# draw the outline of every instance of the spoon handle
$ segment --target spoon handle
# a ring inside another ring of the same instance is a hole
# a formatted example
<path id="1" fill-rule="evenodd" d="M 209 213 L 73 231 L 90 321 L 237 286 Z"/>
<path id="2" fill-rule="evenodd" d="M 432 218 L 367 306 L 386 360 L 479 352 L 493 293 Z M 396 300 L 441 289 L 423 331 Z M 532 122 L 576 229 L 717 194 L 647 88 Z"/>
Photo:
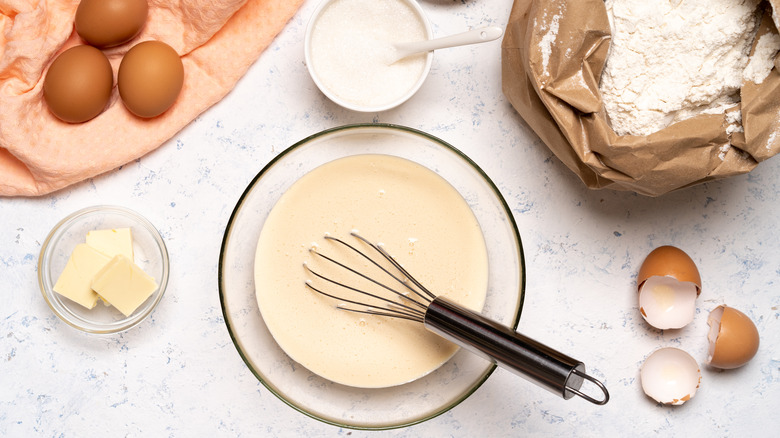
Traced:
<path id="1" fill-rule="evenodd" d="M 475 29 L 461 33 L 429 40 L 417 41 L 394 44 L 396 50 L 397 58 L 400 59 L 408 56 L 417 53 L 452 47 L 467 45 L 495 40 L 501 36 L 503 32 L 500 27 L 492 26 Z"/>

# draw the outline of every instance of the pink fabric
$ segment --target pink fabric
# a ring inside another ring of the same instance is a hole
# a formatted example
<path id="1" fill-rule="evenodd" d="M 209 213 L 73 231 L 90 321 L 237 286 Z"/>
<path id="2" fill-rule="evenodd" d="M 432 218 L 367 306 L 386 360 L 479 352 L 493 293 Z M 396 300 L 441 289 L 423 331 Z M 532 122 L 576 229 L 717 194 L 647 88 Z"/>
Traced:
<path id="1" fill-rule="evenodd" d="M 57 54 L 74 45 L 83 43 L 75 32 L 73 23 L 78 0 L 0 0 L 0 149 L 0 196 L 33 196 L 46 194 L 120 166 L 157 148 L 202 112 L 224 97 L 300 7 L 302 0 L 149 0 L 149 18 L 140 35 L 128 43 L 105 51 L 116 73 L 123 54 L 138 42 L 152 39 L 162 41 L 172 46 L 181 56 L 185 72 L 184 86 L 177 101 L 167 112 L 153 119 L 140 119 L 124 108 L 115 86 L 108 109 L 95 118 L 83 124 L 70 124 L 60 121 L 48 111 L 42 96 L 42 88 L 46 70 Z"/>

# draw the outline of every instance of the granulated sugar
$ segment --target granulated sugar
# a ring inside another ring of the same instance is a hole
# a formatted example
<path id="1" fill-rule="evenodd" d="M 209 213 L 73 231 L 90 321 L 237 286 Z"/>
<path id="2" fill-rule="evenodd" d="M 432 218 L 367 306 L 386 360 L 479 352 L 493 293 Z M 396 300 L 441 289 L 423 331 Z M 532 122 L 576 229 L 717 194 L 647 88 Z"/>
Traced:
<path id="1" fill-rule="evenodd" d="M 400 0 L 337 0 L 327 6 L 315 23 L 311 38 L 312 63 L 322 84 L 339 98 L 360 106 L 377 107 L 389 104 L 410 92 L 424 73 L 426 64 L 426 54 L 413 55 L 392 64 L 392 59 L 395 54 L 394 43 L 427 39 L 425 25 L 407 2 Z"/>
<path id="2" fill-rule="evenodd" d="M 757 26 L 756 9 L 760 0 L 687 0 L 683 1 L 655 0 L 605 0 L 612 31 L 612 43 L 600 84 L 601 95 L 613 128 L 619 135 L 648 135 L 676 122 L 704 113 L 722 113 L 739 101 L 738 92 L 743 80 L 743 72 L 748 63 L 748 56 Z M 756 69 L 757 74 L 764 70 Z"/>

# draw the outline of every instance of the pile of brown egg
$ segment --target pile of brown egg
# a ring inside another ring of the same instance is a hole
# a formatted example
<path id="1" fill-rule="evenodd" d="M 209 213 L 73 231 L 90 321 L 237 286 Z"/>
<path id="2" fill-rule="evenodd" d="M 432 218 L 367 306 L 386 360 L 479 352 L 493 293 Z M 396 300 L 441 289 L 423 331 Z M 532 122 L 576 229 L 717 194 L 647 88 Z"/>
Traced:
<path id="1" fill-rule="evenodd" d="M 115 47 L 129 42 L 139 34 L 146 23 L 148 12 L 147 0 L 81 0 L 75 15 L 75 30 L 87 44 L 74 46 L 62 52 L 52 63 L 47 72 L 43 87 L 43 95 L 50 111 L 61 120 L 71 123 L 80 123 L 88 121 L 103 112 L 109 102 L 114 82 L 113 71 L 108 59 L 101 49 Z M 164 113 L 173 105 L 183 86 L 184 72 L 183 65 L 177 52 L 171 46 L 159 41 L 144 41 L 130 48 L 123 57 L 118 70 L 117 85 L 121 99 L 128 110 L 140 118 L 152 118 Z"/>

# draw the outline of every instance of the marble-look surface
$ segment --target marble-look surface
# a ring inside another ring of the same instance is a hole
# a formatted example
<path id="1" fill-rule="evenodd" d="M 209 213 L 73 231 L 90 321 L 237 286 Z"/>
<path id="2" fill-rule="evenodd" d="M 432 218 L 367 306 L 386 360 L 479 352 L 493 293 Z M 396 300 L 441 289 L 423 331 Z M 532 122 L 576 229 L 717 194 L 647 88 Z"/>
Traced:
<path id="1" fill-rule="evenodd" d="M 0 307 L 0 436 L 156 436 L 427 436 L 770 436 L 776 433 L 780 400 L 780 227 L 780 159 L 774 157 L 749 174 L 694 187 L 654 199 L 624 192 L 590 191 L 545 148 L 501 95 L 500 42 L 436 52 L 430 77 L 416 96 L 399 108 L 379 114 L 359 114 L 337 108 L 316 89 L 305 68 L 302 50 L 305 27 L 316 2 L 309 0 L 233 91 L 155 152 L 114 171 L 40 199 L 0 199 L 0 275 L 3 301 Z M 608 385 L 613 399 L 605 406 L 594 406 L 578 398 L 564 401 L 500 369 L 475 394 L 447 413 L 419 425 L 391 431 L 369 432 L 342 429 L 313 420 L 288 407 L 259 383 L 240 358 L 228 334 L 221 311 L 217 285 L 217 266 L 224 229 L 237 199 L 254 175 L 284 148 L 317 131 L 338 125 L 369 121 L 401 124 L 424 130 L 460 148 L 481 165 L 506 197 L 520 228 L 526 257 L 527 293 L 519 330 L 586 362 L 589 371 Z M 171 279 L 166 296 L 148 321 L 123 334 L 104 337 L 82 334 L 58 320 L 46 305 L 37 286 L 37 260 L 42 241 L 56 221 L 79 208 L 102 203 L 122 205 L 141 212 L 161 230 L 171 256 Z M 653 247 L 671 243 L 687 251 L 698 264 L 704 283 L 694 322 L 682 330 L 661 332 L 647 327 L 637 310 L 635 279 L 641 261 Z M 682 347 L 702 364 L 702 385 L 693 400 L 680 407 L 661 407 L 642 393 L 637 373 L 644 358 L 657 347 Z M 762 338 L 758 355 L 744 368 L 723 372 L 704 366 L 708 312 L 723 302 L 740 309 L 754 319 Z M 506 26 L 511 0 L 489 2 L 432 0 L 423 2 L 438 37 L 482 24 Z"/>

